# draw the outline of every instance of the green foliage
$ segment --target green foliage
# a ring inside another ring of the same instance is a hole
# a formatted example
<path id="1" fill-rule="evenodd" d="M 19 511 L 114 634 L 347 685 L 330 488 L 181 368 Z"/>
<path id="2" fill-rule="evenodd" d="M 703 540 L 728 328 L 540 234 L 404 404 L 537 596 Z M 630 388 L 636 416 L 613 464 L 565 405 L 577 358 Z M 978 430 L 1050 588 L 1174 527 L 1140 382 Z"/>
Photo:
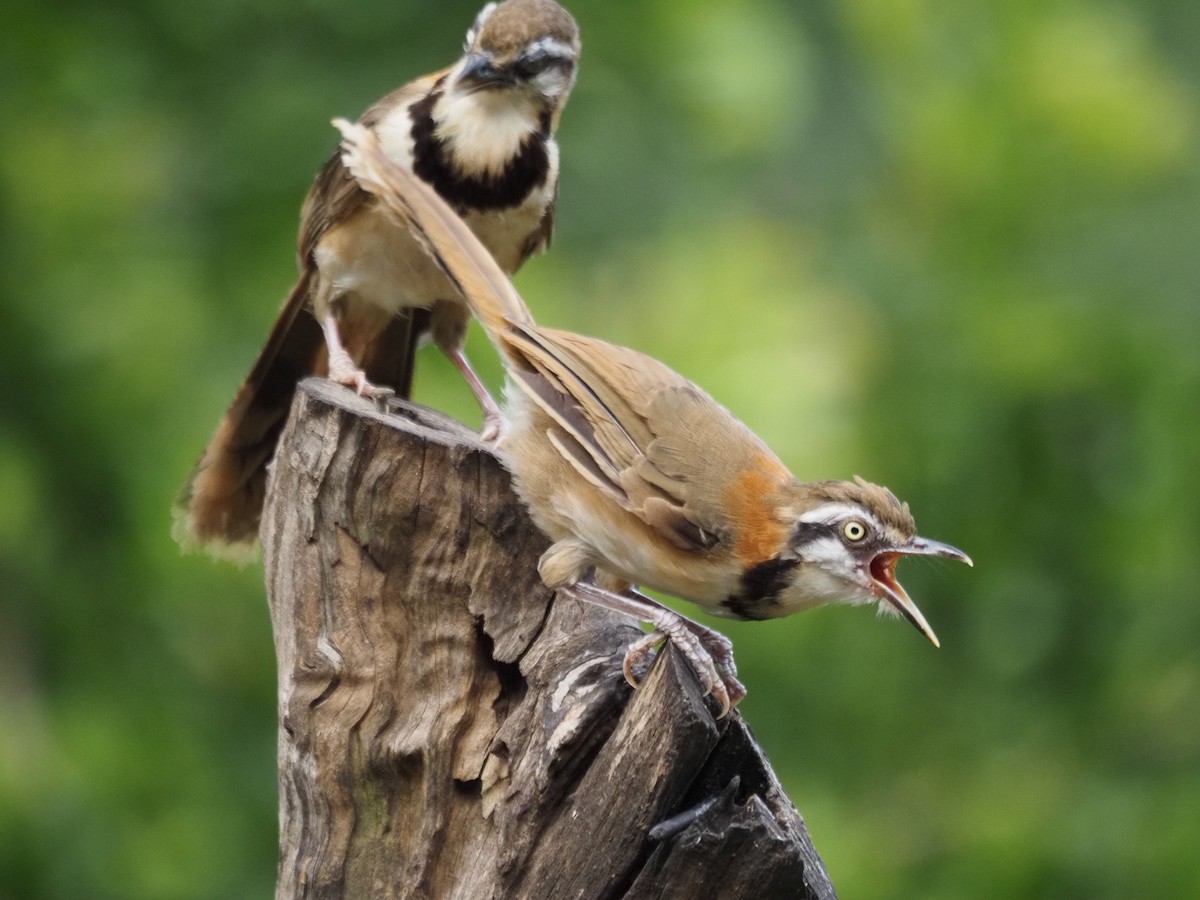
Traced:
<path id="1" fill-rule="evenodd" d="M 906 563 L 900 573 L 944 641 L 936 653 L 903 623 L 876 622 L 864 610 L 826 609 L 779 622 L 727 625 L 750 693 L 742 708 L 804 813 L 843 897 L 1191 897 L 1200 895 L 1200 612 L 1192 555 L 1200 540 L 1200 178 L 1196 4 L 1184 0 L 952 4 L 913 0 L 707 0 L 621 4 L 578 0 L 585 50 L 579 86 L 561 125 L 564 167 L 557 246 L 517 280 L 541 320 L 636 346 L 688 373 L 760 432 L 804 479 L 866 475 L 909 499 L 924 533 L 964 547 L 978 568 Z M 330 117 L 354 114 L 394 85 L 452 60 L 474 3 L 180 3 L 170 0 L 80 4 L 8 0 L 0 24 L 0 373 L 7 387 L 0 411 L 0 898 L 192 898 L 269 895 L 276 865 L 273 650 L 258 565 L 240 570 L 179 553 L 169 537 L 171 498 L 252 359 L 293 274 L 294 227 L 306 184 L 335 143 Z M 431 353 L 420 360 L 418 398 L 477 422 L 472 402 L 448 365 Z M 496 384 L 499 369 L 477 333 L 470 349 Z"/>

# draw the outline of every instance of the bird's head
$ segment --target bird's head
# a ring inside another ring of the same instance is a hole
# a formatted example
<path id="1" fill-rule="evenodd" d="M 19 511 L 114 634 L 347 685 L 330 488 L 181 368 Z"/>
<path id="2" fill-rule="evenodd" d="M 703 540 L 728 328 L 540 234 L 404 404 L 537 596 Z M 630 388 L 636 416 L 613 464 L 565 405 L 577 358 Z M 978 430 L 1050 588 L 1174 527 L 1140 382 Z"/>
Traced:
<path id="1" fill-rule="evenodd" d="M 918 536 L 908 505 L 898 500 L 888 489 L 856 477 L 854 482 L 830 481 L 804 485 L 804 496 L 794 509 L 794 525 L 789 539 L 788 556 L 796 561 L 782 603 L 795 609 L 835 602 L 855 604 L 878 603 L 881 612 L 902 615 L 936 646 L 940 643 L 925 618 L 895 577 L 895 567 L 902 556 L 932 556 L 953 559 L 973 566 L 971 559 L 955 547 Z"/>
<path id="2" fill-rule="evenodd" d="M 574 83 L 580 50 L 579 31 L 573 17 L 553 0 L 506 0 L 502 3 L 489 3 L 481 10 L 466 37 L 464 56 L 451 73 L 451 89 L 459 93 L 493 92 L 511 94 L 539 105 L 556 119 Z"/>

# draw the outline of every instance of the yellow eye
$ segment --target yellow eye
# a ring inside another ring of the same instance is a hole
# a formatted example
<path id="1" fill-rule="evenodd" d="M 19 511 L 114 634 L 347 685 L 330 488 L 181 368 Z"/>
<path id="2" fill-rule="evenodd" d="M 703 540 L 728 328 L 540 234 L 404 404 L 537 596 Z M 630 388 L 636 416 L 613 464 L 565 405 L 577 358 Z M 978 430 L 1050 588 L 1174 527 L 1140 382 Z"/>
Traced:
<path id="1" fill-rule="evenodd" d="M 861 541 L 866 537 L 867 531 L 866 526 L 860 520 L 849 520 L 843 527 L 843 534 L 850 542 L 857 542 Z"/>

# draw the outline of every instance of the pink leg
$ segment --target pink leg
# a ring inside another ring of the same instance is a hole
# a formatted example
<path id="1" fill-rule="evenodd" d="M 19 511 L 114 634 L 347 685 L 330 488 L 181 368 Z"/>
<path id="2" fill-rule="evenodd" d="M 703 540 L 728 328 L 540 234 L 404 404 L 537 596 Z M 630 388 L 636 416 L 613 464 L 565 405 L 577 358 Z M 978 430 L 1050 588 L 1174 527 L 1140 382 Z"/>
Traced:
<path id="1" fill-rule="evenodd" d="M 352 388 L 361 396 L 372 396 L 376 389 L 367 379 L 364 372 L 356 366 L 340 340 L 336 316 L 331 311 L 320 321 L 329 352 L 329 379 Z"/>
<path id="2" fill-rule="evenodd" d="M 483 423 L 481 431 L 481 439 L 488 444 L 494 442 L 499 436 L 502 419 L 500 409 L 486 387 L 474 371 L 461 348 L 446 351 L 446 355 L 462 375 L 483 411 Z"/>

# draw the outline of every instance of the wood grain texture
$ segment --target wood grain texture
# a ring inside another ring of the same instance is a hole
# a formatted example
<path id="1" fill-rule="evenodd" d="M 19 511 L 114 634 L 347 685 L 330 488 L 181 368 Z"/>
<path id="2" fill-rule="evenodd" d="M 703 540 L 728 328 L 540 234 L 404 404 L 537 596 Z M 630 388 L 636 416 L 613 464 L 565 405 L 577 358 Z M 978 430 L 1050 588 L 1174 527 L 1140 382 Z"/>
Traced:
<path id="1" fill-rule="evenodd" d="M 553 596 L 539 581 L 535 563 L 547 544 L 510 490 L 507 474 L 474 434 L 452 420 L 400 401 L 385 415 L 348 390 L 319 379 L 302 382 L 273 465 L 261 532 L 279 672 L 280 898 L 833 898 L 833 889 L 800 818 L 738 714 L 716 723 L 689 667 L 667 652 L 638 691 L 631 691 L 620 674 L 623 649 L 641 631 L 613 614 Z M 658 843 L 648 837 L 653 825 L 700 804 L 704 811 Z"/>

